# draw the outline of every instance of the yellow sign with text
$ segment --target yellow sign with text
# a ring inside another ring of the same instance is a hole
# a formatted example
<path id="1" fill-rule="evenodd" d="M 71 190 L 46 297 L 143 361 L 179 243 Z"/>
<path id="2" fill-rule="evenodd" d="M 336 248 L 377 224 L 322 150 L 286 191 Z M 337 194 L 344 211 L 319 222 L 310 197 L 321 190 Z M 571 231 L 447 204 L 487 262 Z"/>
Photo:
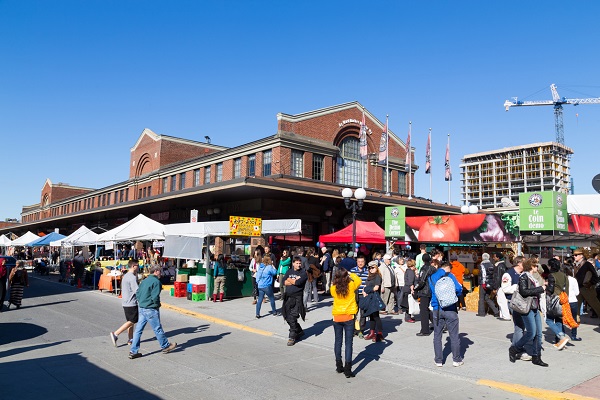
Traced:
<path id="1" fill-rule="evenodd" d="M 230 216 L 230 220 L 229 222 L 230 226 L 229 230 L 230 232 L 230 236 L 249 236 L 253 237 L 257 236 L 261 236 L 262 232 L 262 219 L 260 218 L 245 217 L 235 216 Z"/>

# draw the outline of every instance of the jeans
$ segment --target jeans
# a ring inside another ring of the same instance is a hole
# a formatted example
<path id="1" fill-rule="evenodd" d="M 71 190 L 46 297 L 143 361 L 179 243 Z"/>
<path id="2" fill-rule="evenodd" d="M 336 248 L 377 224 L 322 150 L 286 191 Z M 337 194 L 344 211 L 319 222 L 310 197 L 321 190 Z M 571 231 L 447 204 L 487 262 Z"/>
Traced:
<path id="1" fill-rule="evenodd" d="M 514 327 L 514 331 L 512 339 L 512 345 L 516 347 L 516 343 L 520 341 L 524 334 L 525 324 L 524 326 L 523 318 L 522 314 L 513 311 L 512 314 L 513 321 Z"/>
<path id="2" fill-rule="evenodd" d="M 303 299 L 304 307 L 307 308 L 308 301 L 310 298 L 312 292 L 313 302 L 317 302 L 319 301 L 317 289 L 317 279 L 315 279 L 311 282 L 307 281 L 306 283 L 303 294 Z"/>
<path id="3" fill-rule="evenodd" d="M 458 362 L 463 361 L 460 352 L 461 348 L 459 334 L 459 322 L 458 313 L 455 311 L 445 311 L 440 309 L 440 310 L 433 310 L 434 330 L 434 337 L 433 339 L 435 363 L 443 363 L 442 334 L 444 326 L 447 328 L 451 344 L 452 358 L 454 362 Z"/>
<path id="4" fill-rule="evenodd" d="M 554 318 L 546 317 L 546 323 L 548 326 L 557 337 L 561 338 L 565 336 L 563 329 L 562 317 L 558 318 Z"/>
<path id="5" fill-rule="evenodd" d="M 353 345 L 354 323 L 354 319 L 348 321 L 342 322 L 333 322 L 334 334 L 335 334 L 334 347 L 334 353 L 336 361 L 342 359 L 341 355 L 342 341 L 344 339 L 345 347 L 345 362 L 352 362 Z M 345 338 L 343 339 L 344 334 Z"/>
<path id="6" fill-rule="evenodd" d="M 132 343 L 130 351 L 132 353 L 138 353 L 140 346 L 141 336 L 146 323 L 150 323 L 150 325 L 154 331 L 156 337 L 162 349 L 167 348 L 170 344 L 165 334 L 161 324 L 159 310 L 139 307 L 139 316 L 137 324 L 136 324 Z"/>
<path id="7" fill-rule="evenodd" d="M 256 315 L 260 316 L 261 304 L 262 306 L 263 299 L 265 295 L 269 298 L 271 306 L 272 311 L 274 314 L 276 313 L 275 300 L 272 286 L 268 286 L 266 287 L 258 288 L 258 300 L 256 306 Z"/>
<path id="8" fill-rule="evenodd" d="M 572 303 L 568 303 L 570 304 L 571 311 L 574 319 L 577 321 L 577 316 L 579 316 L 579 309 L 577 301 Z M 576 338 L 577 336 L 577 328 L 571 328 L 571 336 L 572 338 Z"/>
<path id="9" fill-rule="evenodd" d="M 524 346 L 531 340 L 533 340 L 533 352 L 532 356 L 536 356 L 540 355 L 542 343 L 542 323 L 540 313 L 536 310 L 532 310 L 527 314 L 522 316 L 525 329 L 525 333 L 521 339 L 515 343 L 515 346 L 519 352 L 524 352 Z"/>

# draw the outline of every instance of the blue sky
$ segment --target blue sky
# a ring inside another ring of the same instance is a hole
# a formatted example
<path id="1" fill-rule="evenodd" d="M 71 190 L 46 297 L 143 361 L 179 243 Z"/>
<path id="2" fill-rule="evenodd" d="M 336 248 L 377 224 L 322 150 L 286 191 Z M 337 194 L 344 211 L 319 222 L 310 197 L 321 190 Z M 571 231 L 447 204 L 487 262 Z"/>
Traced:
<path id="1" fill-rule="evenodd" d="M 390 130 L 406 141 L 408 122 L 412 120 L 412 144 L 416 149 L 416 195 L 429 197 L 429 178 L 424 173 L 425 146 L 428 129 L 433 128 L 433 200 L 444 203 L 448 198 L 448 188 L 443 179 L 443 160 L 447 135 L 451 133 L 452 204 L 460 204 L 460 158 L 465 154 L 555 139 L 552 107 L 515 108 L 505 113 L 502 102 L 512 97 L 551 100 L 550 83 L 556 83 L 562 97 L 600 97 L 600 86 L 597 18 L 600 13 L 599 2 L 383 1 L 134 1 L 120 0 L 52 1 L 0 0 L 0 133 L 4 173 L 0 174 L 0 219 L 19 216 L 22 206 L 38 203 L 44 180 L 97 188 L 128 179 L 129 151 L 145 127 L 162 134 L 202 141 L 207 134 L 215 145 L 235 146 L 277 133 L 276 113 L 294 114 L 357 100 L 382 121 L 390 114 Z M 598 132 L 600 128 L 600 105 L 583 105 L 564 109 L 565 143 L 573 149 L 572 170 L 576 193 L 592 193 L 591 180 L 600 170 L 598 163 Z"/>

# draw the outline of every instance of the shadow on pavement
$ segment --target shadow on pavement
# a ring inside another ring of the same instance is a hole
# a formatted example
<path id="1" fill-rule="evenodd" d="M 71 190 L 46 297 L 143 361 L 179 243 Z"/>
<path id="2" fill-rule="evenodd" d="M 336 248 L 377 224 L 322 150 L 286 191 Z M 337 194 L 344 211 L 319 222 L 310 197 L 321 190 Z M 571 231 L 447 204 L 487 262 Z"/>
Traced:
<path id="1" fill-rule="evenodd" d="M 304 328 L 305 336 L 301 339 L 305 339 L 309 337 L 316 336 L 314 337 L 320 336 L 324 332 L 326 328 L 332 326 L 332 321 L 328 320 L 322 320 L 315 323 L 311 326 L 305 329 Z"/>
<path id="2" fill-rule="evenodd" d="M 64 343 L 69 342 L 69 340 L 62 341 L 51 343 L 28 346 L 20 348 L 16 348 L 6 351 L 0 352 L 0 359 L 18 354 L 21 354 L 30 351 L 46 348 L 58 345 Z"/>
<path id="3" fill-rule="evenodd" d="M 467 350 L 474 342 L 468 338 L 466 333 L 459 333 L 460 347 L 461 356 L 465 357 Z M 443 362 L 445 363 L 448 357 L 451 357 L 451 345 L 450 338 L 448 335 L 444 344 L 443 353 Z"/>
<path id="4" fill-rule="evenodd" d="M 17 342 L 24 340 L 28 340 L 45 334 L 49 331 L 41 326 L 35 324 L 18 322 L 11 322 L 7 323 L 0 323 L 0 332 L 2 332 L 0 338 L 0 345 Z"/>
<path id="5" fill-rule="evenodd" d="M 99 394 L 103 398 L 117 397 L 127 393 L 128 398 L 139 400 L 157 400 L 161 398 L 148 392 L 129 381 L 91 364 L 87 359 L 78 354 L 68 354 L 64 355 L 18 361 L 6 362 L 0 365 L 0 374 L 7 376 L 22 377 L 29 377 L 24 381 L 20 379 L 4 379 L 2 385 L 2 399 L 38 400 L 42 398 L 64 399 L 68 400 L 97 398 Z"/>
<path id="6" fill-rule="evenodd" d="M 387 348 L 393 344 L 393 341 L 387 339 L 381 342 L 373 342 L 367 345 L 364 350 L 355 357 L 353 361 L 353 365 L 355 366 L 354 373 L 357 374 L 363 369 L 372 361 L 378 361 L 385 350 Z"/>

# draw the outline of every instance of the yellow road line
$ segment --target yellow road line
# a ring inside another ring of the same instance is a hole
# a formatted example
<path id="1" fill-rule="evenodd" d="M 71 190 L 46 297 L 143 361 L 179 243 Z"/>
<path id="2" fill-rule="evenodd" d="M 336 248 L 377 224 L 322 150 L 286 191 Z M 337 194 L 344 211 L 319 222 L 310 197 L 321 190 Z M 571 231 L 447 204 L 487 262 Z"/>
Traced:
<path id="1" fill-rule="evenodd" d="M 545 400 L 595 400 L 595 398 L 574 394 L 530 387 L 522 385 L 501 382 L 482 379 L 477 381 L 477 384 L 499 389 L 506 391 L 516 393 L 528 397 Z"/>
<path id="2" fill-rule="evenodd" d="M 167 309 L 186 315 L 205 320 L 232 328 L 261 335 L 266 336 L 273 336 L 275 333 L 255 328 L 245 325 L 229 321 L 223 319 L 192 311 L 178 307 L 168 304 L 162 303 L 161 306 L 162 308 Z"/>

